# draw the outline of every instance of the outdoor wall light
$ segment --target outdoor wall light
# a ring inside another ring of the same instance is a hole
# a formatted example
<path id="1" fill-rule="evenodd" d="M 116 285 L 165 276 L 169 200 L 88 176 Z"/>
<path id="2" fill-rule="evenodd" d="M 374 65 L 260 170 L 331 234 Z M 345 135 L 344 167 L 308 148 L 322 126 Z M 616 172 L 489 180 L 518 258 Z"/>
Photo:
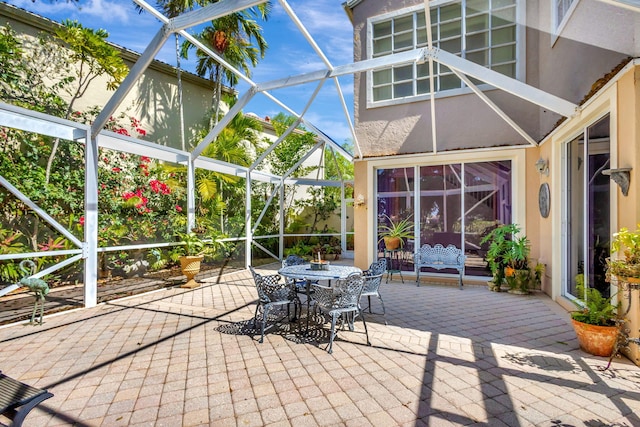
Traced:
<path id="1" fill-rule="evenodd" d="M 536 168 L 540 174 L 544 174 L 546 176 L 550 175 L 549 174 L 549 168 L 548 161 L 542 158 L 541 158 L 537 160 L 535 164 Z"/>
<path id="2" fill-rule="evenodd" d="M 627 197 L 630 183 L 630 172 L 633 168 L 618 168 L 616 169 L 607 169 L 602 171 L 602 174 L 610 176 L 611 179 L 618 184 L 620 188 L 623 195 Z"/>
<path id="3" fill-rule="evenodd" d="M 362 194 L 358 194 L 354 201 L 354 207 L 361 207 L 366 205 L 366 200 L 364 195 Z"/>

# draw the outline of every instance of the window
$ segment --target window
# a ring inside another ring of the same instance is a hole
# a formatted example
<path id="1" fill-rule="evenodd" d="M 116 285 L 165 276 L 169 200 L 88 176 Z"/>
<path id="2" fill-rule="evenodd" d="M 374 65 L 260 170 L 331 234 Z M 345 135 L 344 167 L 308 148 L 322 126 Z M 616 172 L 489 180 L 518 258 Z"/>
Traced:
<path id="1" fill-rule="evenodd" d="M 390 221 L 408 220 L 414 224 L 414 238 L 404 242 L 402 259 L 406 261 L 399 268 L 409 271 L 413 270 L 410 254 L 422 244 L 453 244 L 463 249 L 467 256 L 465 275 L 486 276 L 490 275 L 485 258 L 488 246 L 481 243 L 484 236 L 498 224 L 508 224 L 512 222 L 512 170 L 511 161 L 501 161 L 471 162 L 399 168 L 378 169 L 376 190 L 377 208 L 377 226 L 388 225 Z M 379 244 L 378 251 L 382 257 L 383 246 L 377 234 Z"/>
<path id="2" fill-rule="evenodd" d="M 441 5 L 430 10 L 431 29 L 434 47 L 447 51 L 511 77 L 516 77 L 516 0 L 462 0 Z M 427 46 L 427 30 L 424 9 L 419 7 L 408 13 L 376 18 L 371 21 L 370 56 L 374 58 Z M 428 62 L 423 64 L 407 64 L 371 71 L 370 76 L 372 102 L 378 102 L 429 94 L 430 90 Z M 439 92 L 463 87 L 462 82 L 445 66 L 434 62 L 435 90 Z"/>
<path id="3" fill-rule="evenodd" d="M 558 38 L 563 29 L 566 25 L 571 15 L 575 9 L 579 1 L 580 0 L 554 0 L 551 4 L 551 24 L 552 46 Z"/>
<path id="4" fill-rule="evenodd" d="M 569 15 L 570 8 L 574 1 L 575 0 L 554 0 L 555 6 L 555 28 L 558 29 L 561 25 L 566 17 Z"/>

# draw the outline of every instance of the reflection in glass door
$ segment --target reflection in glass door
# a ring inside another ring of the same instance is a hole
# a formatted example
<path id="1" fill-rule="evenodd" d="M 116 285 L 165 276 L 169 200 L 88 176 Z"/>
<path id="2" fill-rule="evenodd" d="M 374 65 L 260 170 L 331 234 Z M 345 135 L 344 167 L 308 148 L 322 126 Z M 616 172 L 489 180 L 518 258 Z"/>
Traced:
<path id="1" fill-rule="evenodd" d="M 608 176 L 602 174 L 602 171 L 609 168 L 609 116 L 608 115 L 585 130 L 584 134 L 568 143 L 566 148 L 567 168 L 567 181 L 566 220 L 568 225 L 566 242 L 567 254 L 567 276 L 565 282 L 565 294 L 575 295 L 576 276 L 582 275 L 586 278 L 585 283 L 600 290 L 604 295 L 608 295 L 608 284 L 605 280 L 606 259 L 609 255 L 610 215 L 610 185 Z"/>

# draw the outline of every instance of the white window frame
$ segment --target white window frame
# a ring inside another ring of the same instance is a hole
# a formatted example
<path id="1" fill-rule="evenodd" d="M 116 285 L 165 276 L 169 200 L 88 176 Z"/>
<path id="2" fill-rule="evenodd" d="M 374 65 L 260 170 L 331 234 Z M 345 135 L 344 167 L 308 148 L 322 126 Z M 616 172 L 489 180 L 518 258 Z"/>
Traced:
<path id="1" fill-rule="evenodd" d="M 557 12 L 557 6 L 558 2 L 564 0 L 551 0 L 551 18 L 550 22 L 551 30 L 550 28 L 551 40 L 551 47 L 553 47 L 558 39 L 560 35 L 566 26 L 571 16 L 575 10 L 580 0 L 572 0 L 572 2 L 560 21 Z"/>
<path id="2" fill-rule="evenodd" d="M 515 0 L 516 14 L 516 33 L 515 78 L 520 81 L 526 81 L 526 7 L 525 0 Z M 373 108 L 430 100 L 430 94 L 413 95 L 401 98 L 395 98 L 379 101 L 373 101 L 373 70 L 368 70 L 366 74 L 366 100 L 367 108 Z M 367 35 L 366 58 L 370 60 L 373 56 L 373 28 L 374 24 L 419 11 L 424 10 L 424 4 L 414 6 L 367 18 Z M 464 87 L 435 92 L 435 99 L 473 93 L 466 85 Z M 462 2 L 460 0 L 431 0 L 429 3 L 431 8 L 440 7 L 449 4 Z M 484 91 L 494 89 L 489 85 L 480 83 L 477 87 Z M 415 70 L 416 65 L 414 62 L 414 76 L 418 75 Z M 414 78 L 414 90 L 418 80 Z"/>
<path id="3" fill-rule="evenodd" d="M 439 153 L 435 156 L 430 154 L 420 155 L 398 155 L 391 158 L 387 157 L 368 160 L 367 171 L 367 179 L 374 185 L 370 185 L 366 197 L 370 200 L 377 200 L 377 170 L 381 169 L 404 168 L 411 167 L 415 168 L 414 179 L 419 176 L 420 167 L 427 166 L 498 161 L 511 161 L 511 205 L 512 223 L 520 224 L 522 236 L 527 234 L 527 200 L 516 195 L 526 194 L 526 162 L 527 148 L 515 148 L 497 151 L 492 149 L 484 150 L 467 150 L 463 152 Z M 370 225 L 367 230 L 370 242 L 377 242 L 377 202 L 375 208 L 368 211 L 368 221 Z M 418 208 L 418 202 L 420 190 L 419 185 L 414 185 L 413 193 L 414 205 L 414 213 Z M 368 259 L 373 260 L 377 259 L 376 249 L 378 245 L 369 245 L 368 254 Z M 464 279 L 477 279 L 481 276 L 465 276 Z"/>

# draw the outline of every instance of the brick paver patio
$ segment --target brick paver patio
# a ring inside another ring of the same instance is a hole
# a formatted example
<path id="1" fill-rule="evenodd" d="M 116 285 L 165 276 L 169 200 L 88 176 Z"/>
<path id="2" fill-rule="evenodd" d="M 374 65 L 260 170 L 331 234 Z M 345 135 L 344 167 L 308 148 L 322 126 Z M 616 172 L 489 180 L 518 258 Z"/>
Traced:
<path id="1" fill-rule="evenodd" d="M 356 331 L 340 331 L 332 355 L 327 354 L 328 326 L 312 328 L 307 336 L 296 335 L 296 326 L 283 322 L 268 330 L 262 345 L 252 323 L 257 293 L 247 271 L 223 276 L 220 283 L 208 282 L 195 289 L 168 288 L 87 309 L 46 317 L 44 326 L 14 325 L 0 328 L 0 370 L 8 375 L 55 394 L 28 416 L 25 426 L 397 426 L 464 426 L 640 426 L 640 369 L 624 358 L 615 360 L 611 369 L 602 371 L 607 359 L 590 356 L 579 350 L 567 313 L 543 294 L 523 296 L 489 292 L 485 287 L 431 285 L 418 287 L 410 280 L 382 285 L 387 315 L 371 314 L 366 317 L 373 346 L 366 346 L 361 321 L 356 321 Z M 373 313 L 382 310 L 374 300 Z"/>

